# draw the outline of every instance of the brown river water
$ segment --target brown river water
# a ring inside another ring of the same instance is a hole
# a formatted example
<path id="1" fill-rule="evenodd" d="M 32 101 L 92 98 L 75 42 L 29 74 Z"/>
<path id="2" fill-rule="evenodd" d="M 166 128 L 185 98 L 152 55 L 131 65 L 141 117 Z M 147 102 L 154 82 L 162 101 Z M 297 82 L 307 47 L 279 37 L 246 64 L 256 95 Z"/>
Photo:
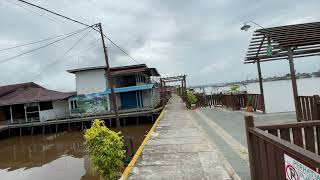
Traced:
<path id="1" fill-rule="evenodd" d="M 94 175 L 90 167 L 90 162 L 87 154 L 84 149 L 83 142 L 83 131 L 72 131 L 70 132 L 63 132 L 56 134 L 51 134 L 16 137 L 12 137 L 0 140 L 0 180 L 81 180 L 95 180 L 99 179 L 98 175 Z M 143 140 L 145 135 L 151 128 L 152 124 L 142 124 L 138 125 L 132 125 L 122 128 L 122 136 L 129 136 L 134 138 L 134 151 L 138 148 Z"/>

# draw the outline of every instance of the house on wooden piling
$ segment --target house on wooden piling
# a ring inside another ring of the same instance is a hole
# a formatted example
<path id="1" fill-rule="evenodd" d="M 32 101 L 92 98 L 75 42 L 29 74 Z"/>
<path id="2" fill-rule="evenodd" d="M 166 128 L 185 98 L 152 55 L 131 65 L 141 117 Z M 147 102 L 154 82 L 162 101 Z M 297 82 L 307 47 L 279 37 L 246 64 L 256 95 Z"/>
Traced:
<path id="1" fill-rule="evenodd" d="M 50 90 L 32 82 L 27 83 L 9 85 L 0 87 L 0 124 L 17 123 L 25 123 L 39 121 L 45 121 L 51 119 L 64 118 L 70 115 L 69 109 L 68 98 L 75 94 L 75 92 L 67 93 Z"/>
<path id="2" fill-rule="evenodd" d="M 112 78 L 114 86 L 114 91 L 116 94 L 116 103 L 120 112 L 128 112 L 148 110 L 154 109 L 160 102 L 160 94 L 156 91 L 155 84 L 152 78 L 160 75 L 156 69 L 147 67 L 144 63 L 136 65 L 115 67 L 110 68 Z M 75 74 L 76 80 L 76 87 L 77 95 L 70 98 L 69 101 L 72 116 L 81 116 L 86 115 L 88 116 L 106 114 L 110 114 L 113 107 L 110 100 L 111 90 L 108 86 L 108 83 L 106 75 L 106 66 L 99 66 L 97 67 L 91 67 L 78 69 L 68 70 L 69 73 Z"/>

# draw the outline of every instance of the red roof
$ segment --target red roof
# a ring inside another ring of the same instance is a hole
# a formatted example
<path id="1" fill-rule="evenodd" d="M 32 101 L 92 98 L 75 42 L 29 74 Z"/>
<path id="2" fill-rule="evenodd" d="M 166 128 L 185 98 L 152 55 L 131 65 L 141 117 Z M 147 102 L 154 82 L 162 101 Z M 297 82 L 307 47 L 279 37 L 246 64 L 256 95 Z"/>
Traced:
<path id="1" fill-rule="evenodd" d="M 34 102 L 50 101 L 57 100 L 61 100 L 66 99 L 71 96 L 77 94 L 74 92 L 67 93 L 50 90 L 49 90 L 39 85 L 32 82 L 29 83 L 17 84 L 5 86 L 0 87 L 0 106 L 19 104 L 29 103 Z"/>

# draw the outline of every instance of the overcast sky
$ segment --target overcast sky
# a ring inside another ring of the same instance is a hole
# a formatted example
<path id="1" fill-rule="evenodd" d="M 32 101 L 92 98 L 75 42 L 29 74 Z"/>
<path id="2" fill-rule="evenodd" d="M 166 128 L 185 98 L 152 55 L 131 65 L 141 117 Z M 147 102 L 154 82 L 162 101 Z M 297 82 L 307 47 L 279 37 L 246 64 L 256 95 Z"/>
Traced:
<path id="1" fill-rule="evenodd" d="M 188 85 L 194 85 L 210 83 L 227 82 L 257 77 L 256 65 L 243 64 L 244 57 L 255 26 L 247 32 L 239 31 L 244 21 L 252 20 L 266 27 L 320 21 L 320 0 L 310 0 L 306 1 L 296 0 L 198 0 L 192 1 L 166 0 L 60 0 L 28 0 L 31 2 L 89 24 L 101 22 L 105 33 L 132 56 L 141 63 L 145 63 L 150 67 L 156 67 L 163 76 L 188 74 Z M 74 75 L 66 72 L 67 69 L 90 66 L 104 65 L 103 53 L 98 32 L 92 31 L 75 47 L 67 55 L 63 54 L 76 42 L 90 30 L 87 30 L 70 38 L 43 49 L 0 64 L 0 85 L 19 83 L 33 81 L 48 88 L 65 91 L 75 91 L 75 80 Z M 0 49 L 35 41 L 54 36 L 78 30 L 85 27 L 52 15 L 44 14 L 38 10 L 20 3 L 14 0 L 0 0 Z M 263 76 L 269 76 L 285 74 L 289 72 L 288 61 L 262 63 Z M 295 60 L 297 72 L 310 72 L 320 70 L 320 56 Z M 128 65 L 135 63 L 107 41 L 111 66 Z M 6 51 L 0 51 L 0 61 L 45 44 L 44 43 Z M 79 54 L 79 52 L 88 48 L 92 48 Z"/>

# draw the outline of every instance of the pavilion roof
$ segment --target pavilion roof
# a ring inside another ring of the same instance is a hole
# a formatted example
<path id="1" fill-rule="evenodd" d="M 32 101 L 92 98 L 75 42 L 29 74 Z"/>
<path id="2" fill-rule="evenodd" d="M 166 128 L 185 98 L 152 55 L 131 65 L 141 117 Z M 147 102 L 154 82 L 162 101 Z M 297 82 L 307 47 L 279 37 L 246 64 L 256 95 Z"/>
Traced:
<path id="1" fill-rule="evenodd" d="M 269 28 L 257 29 L 254 33 L 249 46 L 244 63 L 255 63 L 259 58 L 260 62 L 267 61 L 279 60 L 288 58 L 288 48 L 293 48 L 293 58 L 297 58 L 304 57 L 320 55 L 320 22 L 315 22 L 311 23 L 307 23 L 275 27 Z M 267 55 L 268 44 L 271 44 L 272 48 L 272 54 Z"/>

